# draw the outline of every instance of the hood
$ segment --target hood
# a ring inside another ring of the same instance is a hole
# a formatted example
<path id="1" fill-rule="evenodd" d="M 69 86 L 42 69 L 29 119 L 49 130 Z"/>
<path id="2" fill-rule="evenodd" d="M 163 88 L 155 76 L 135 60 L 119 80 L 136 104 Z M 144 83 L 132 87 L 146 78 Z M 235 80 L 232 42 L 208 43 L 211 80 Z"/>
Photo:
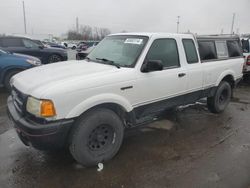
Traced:
<path id="1" fill-rule="evenodd" d="M 47 90 L 51 89 L 55 90 L 59 88 L 66 92 L 69 87 L 70 89 L 74 88 L 78 90 L 81 89 L 85 89 L 89 87 L 94 87 L 94 84 L 101 84 L 105 83 L 101 80 L 106 76 L 129 68 L 123 68 L 119 69 L 114 66 L 107 65 L 103 64 L 84 61 L 67 61 L 65 62 L 55 63 L 53 64 L 45 65 L 27 70 L 20 73 L 14 76 L 12 82 L 15 87 L 23 93 L 31 95 L 35 97 L 42 97 Z M 90 80 L 96 80 L 91 82 Z"/>
<path id="2" fill-rule="evenodd" d="M 20 58 L 28 59 L 36 61 L 39 61 L 40 63 L 40 59 L 37 58 L 32 56 L 22 54 L 14 53 L 12 55 L 19 58 L 22 57 Z"/>

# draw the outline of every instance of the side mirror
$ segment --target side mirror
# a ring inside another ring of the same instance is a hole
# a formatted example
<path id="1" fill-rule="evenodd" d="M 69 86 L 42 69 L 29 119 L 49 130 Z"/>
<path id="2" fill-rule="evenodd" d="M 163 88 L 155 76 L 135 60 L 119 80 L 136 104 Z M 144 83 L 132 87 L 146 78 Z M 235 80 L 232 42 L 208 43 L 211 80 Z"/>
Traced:
<path id="1" fill-rule="evenodd" d="M 142 72 L 146 73 L 148 72 L 159 71 L 163 70 L 163 65 L 161 60 L 146 60 L 143 64 L 141 70 Z"/>
<path id="2" fill-rule="evenodd" d="M 39 44 L 39 49 L 44 49 L 44 46 L 40 45 Z"/>

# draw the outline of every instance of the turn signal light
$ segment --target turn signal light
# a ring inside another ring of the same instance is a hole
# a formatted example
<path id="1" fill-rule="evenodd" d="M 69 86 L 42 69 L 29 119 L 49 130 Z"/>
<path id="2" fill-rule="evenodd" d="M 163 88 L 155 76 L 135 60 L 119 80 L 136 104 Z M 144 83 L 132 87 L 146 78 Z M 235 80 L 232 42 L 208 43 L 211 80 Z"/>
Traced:
<path id="1" fill-rule="evenodd" d="M 42 117 L 52 117 L 56 115 L 56 113 L 54 105 L 52 101 L 48 100 L 42 100 L 41 105 L 41 112 L 40 112 Z"/>

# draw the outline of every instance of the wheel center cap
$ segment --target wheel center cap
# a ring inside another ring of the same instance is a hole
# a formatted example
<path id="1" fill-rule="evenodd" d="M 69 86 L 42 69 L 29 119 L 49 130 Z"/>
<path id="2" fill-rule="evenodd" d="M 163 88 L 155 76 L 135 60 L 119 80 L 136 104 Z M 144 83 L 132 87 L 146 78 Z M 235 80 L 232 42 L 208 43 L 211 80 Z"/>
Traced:
<path id="1" fill-rule="evenodd" d="M 104 140 L 104 136 L 100 134 L 98 134 L 97 137 L 97 141 L 101 142 L 102 141 Z"/>

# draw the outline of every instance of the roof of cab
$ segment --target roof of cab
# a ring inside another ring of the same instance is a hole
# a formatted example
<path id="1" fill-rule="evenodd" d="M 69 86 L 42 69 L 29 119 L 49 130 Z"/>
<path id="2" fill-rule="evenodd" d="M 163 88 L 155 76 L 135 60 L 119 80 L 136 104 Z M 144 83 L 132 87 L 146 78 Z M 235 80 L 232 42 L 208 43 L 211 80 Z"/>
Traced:
<path id="1" fill-rule="evenodd" d="M 158 32 L 160 33 L 156 32 L 158 33 L 154 32 L 155 33 L 146 32 L 132 32 L 130 33 L 119 33 L 108 35 L 110 36 L 114 36 L 127 35 L 142 36 L 153 37 L 153 36 L 157 37 L 157 36 L 176 37 L 192 37 L 195 35 L 191 34 L 186 34 L 170 33 L 164 33 Z"/>

